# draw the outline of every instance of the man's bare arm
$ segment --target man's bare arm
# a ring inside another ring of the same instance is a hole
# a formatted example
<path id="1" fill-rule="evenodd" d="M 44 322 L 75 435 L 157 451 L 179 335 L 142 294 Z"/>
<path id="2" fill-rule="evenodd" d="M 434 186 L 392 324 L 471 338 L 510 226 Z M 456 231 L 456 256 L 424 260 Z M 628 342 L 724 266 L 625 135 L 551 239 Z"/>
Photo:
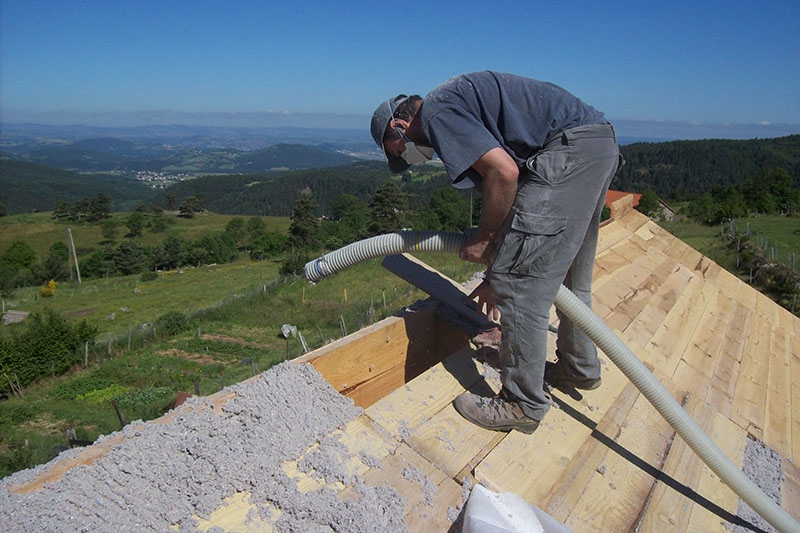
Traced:
<path id="1" fill-rule="evenodd" d="M 477 232 L 469 239 L 461 249 L 460 257 L 464 260 L 488 265 L 493 246 L 501 231 L 515 199 L 519 175 L 519 169 L 515 161 L 501 147 L 496 147 L 486 153 L 473 164 L 473 168 L 481 175 L 484 201 L 483 210 Z"/>

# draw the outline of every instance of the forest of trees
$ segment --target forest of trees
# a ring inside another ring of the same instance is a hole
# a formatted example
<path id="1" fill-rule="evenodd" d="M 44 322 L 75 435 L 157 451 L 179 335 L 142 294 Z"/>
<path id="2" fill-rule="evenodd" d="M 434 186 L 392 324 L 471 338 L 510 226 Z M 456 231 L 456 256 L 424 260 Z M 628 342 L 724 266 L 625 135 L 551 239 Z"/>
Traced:
<path id="1" fill-rule="evenodd" d="M 658 143 L 638 143 L 620 147 L 627 162 L 619 172 L 612 184 L 613 189 L 642 193 L 649 189 L 654 190 L 658 196 L 667 201 L 679 201 L 690 200 L 720 187 L 730 187 L 751 179 L 761 172 L 782 168 L 792 177 L 791 187 L 800 187 L 800 134 L 785 137 L 769 139 L 737 140 L 707 140 L 677 141 Z"/>
<path id="2" fill-rule="evenodd" d="M 800 189 L 793 187 L 792 178 L 787 171 L 781 168 L 760 171 L 746 181 L 729 187 L 717 186 L 692 201 L 689 205 L 688 215 L 697 221 L 705 224 L 712 225 L 728 220 L 756 214 L 780 214 L 790 216 L 796 215 L 800 209 Z"/>

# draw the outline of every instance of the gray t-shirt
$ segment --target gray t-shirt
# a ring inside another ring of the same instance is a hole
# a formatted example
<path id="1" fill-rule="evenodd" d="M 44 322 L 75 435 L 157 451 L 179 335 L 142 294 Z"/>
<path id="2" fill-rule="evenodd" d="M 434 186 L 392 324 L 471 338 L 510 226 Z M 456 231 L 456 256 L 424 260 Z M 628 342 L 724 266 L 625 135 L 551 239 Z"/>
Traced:
<path id="1" fill-rule="evenodd" d="M 471 167 L 480 157 L 493 148 L 502 147 L 520 166 L 551 138 L 563 130 L 578 126 L 608 122 L 603 114 L 565 90 L 553 84 L 511 74 L 483 71 L 456 76 L 433 90 L 424 99 L 421 110 L 422 127 L 436 152 L 444 163 L 455 188 L 468 188 L 480 183 L 480 177 Z"/>

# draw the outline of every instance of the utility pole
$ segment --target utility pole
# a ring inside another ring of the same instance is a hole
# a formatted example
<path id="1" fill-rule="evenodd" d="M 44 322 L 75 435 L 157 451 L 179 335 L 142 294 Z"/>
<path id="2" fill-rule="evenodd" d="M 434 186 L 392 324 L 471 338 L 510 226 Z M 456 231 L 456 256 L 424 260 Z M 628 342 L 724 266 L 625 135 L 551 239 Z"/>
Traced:
<path id="1" fill-rule="evenodd" d="M 81 284 L 80 272 L 74 243 L 72 236 L 71 229 L 67 227 L 67 232 L 69 244 L 69 247 L 71 251 L 71 256 L 74 261 L 75 269 L 77 277 L 78 284 Z M 70 267 L 70 275 L 72 271 Z"/>

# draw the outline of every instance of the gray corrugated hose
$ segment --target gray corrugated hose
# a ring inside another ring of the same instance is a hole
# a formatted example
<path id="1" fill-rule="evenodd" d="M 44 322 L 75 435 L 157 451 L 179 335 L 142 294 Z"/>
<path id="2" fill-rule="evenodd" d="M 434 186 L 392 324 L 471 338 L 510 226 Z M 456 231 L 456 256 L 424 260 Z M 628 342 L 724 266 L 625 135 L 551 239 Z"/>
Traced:
<path id="1" fill-rule="evenodd" d="M 778 505 L 747 477 L 702 430 L 631 350 L 589 309 L 570 291 L 562 285 L 558 292 L 554 303 L 556 307 L 582 329 L 640 391 L 698 456 L 744 501 L 774 527 L 782 532 L 800 532 L 800 524 Z M 304 269 L 306 279 L 315 282 L 326 276 L 369 259 L 406 252 L 433 251 L 457 253 L 465 239 L 464 234 L 448 232 L 403 231 L 369 238 L 346 246 L 307 263 Z"/>

